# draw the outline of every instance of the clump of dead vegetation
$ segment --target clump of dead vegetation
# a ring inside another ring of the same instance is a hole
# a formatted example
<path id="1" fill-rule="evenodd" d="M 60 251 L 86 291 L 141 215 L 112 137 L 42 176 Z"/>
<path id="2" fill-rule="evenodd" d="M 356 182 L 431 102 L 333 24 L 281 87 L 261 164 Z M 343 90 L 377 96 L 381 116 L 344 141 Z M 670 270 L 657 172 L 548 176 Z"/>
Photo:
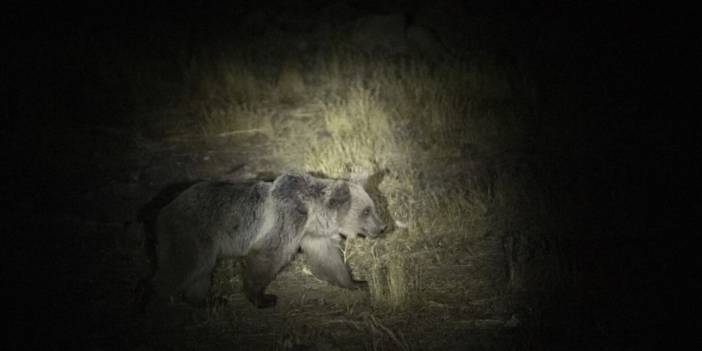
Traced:
<path id="1" fill-rule="evenodd" d="M 261 74 L 256 60 L 239 53 L 189 61 L 183 69 L 187 90 L 179 106 L 197 127 L 188 132 L 211 140 L 255 133 L 273 144 L 271 157 L 283 165 L 340 178 L 364 171 L 380 175 L 368 189 L 395 230 L 380 241 L 360 240 L 346 242 L 345 255 L 357 276 L 370 282 L 370 309 L 378 316 L 450 306 L 514 320 L 512 294 L 542 284 L 547 278 L 533 273 L 548 265 L 563 265 L 551 244 L 553 229 L 543 225 L 548 220 L 546 199 L 531 198 L 538 186 L 527 172 L 516 170 L 515 152 L 524 148 L 529 139 L 528 123 L 536 93 L 528 75 L 487 56 L 461 62 L 447 62 L 437 65 L 409 58 L 391 59 L 334 48 L 319 52 L 310 67 L 281 62 L 278 76 Z M 408 349 L 408 342 L 376 320 L 368 325 L 392 339 L 397 347 Z"/>

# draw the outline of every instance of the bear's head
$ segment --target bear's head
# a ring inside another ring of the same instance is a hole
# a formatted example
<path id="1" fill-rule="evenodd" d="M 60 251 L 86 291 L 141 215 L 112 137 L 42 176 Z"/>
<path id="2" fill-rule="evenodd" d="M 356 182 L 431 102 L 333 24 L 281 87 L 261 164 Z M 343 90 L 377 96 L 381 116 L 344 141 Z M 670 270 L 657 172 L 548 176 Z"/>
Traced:
<path id="1" fill-rule="evenodd" d="M 366 191 L 363 186 L 364 179 L 355 178 L 350 181 L 337 180 L 330 185 L 331 188 L 326 201 L 326 206 L 331 210 L 336 211 L 336 221 L 339 233 L 348 239 L 352 239 L 359 235 L 366 237 L 374 238 L 385 231 L 387 227 L 384 222 L 380 219 L 373 201 Z"/>

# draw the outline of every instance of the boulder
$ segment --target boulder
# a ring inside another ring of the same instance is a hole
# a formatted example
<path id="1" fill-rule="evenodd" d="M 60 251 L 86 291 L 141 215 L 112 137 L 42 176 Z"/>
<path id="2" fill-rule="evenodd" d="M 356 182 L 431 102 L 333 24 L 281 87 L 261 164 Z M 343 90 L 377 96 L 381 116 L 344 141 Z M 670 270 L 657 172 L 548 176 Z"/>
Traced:
<path id="1" fill-rule="evenodd" d="M 397 54 L 405 54 L 408 50 L 408 44 L 405 31 L 407 24 L 406 17 L 402 14 L 391 14 L 389 15 L 371 15 L 360 18 L 354 22 L 351 36 L 351 40 L 354 46 L 360 50 L 375 53 L 380 53 L 392 55 Z"/>
<path id="2" fill-rule="evenodd" d="M 412 50 L 419 53 L 421 55 L 434 61 L 443 61 L 448 59 L 451 57 L 450 53 L 442 43 L 436 34 L 431 30 L 425 27 L 416 25 L 413 25 L 407 28 L 406 33 L 407 41 Z"/>

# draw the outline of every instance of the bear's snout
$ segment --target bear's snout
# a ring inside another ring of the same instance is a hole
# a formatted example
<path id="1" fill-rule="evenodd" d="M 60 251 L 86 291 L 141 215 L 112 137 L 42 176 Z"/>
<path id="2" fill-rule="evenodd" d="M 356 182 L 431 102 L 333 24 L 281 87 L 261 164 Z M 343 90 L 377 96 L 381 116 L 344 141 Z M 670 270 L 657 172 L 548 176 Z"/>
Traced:
<path id="1" fill-rule="evenodd" d="M 378 234 L 384 234 L 387 229 L 387 225 L 386 224 L 382 224 L 378 232 Z"/>
<path id="2" fill-rule="evenodd" d="M 381 222 L 378 221 L 373 227 L 372 225 L 372 229 L 367 231 L 369 237 L 374 238 L 382 234 L 387 230 L 387 226 L 385 223 Z"/>

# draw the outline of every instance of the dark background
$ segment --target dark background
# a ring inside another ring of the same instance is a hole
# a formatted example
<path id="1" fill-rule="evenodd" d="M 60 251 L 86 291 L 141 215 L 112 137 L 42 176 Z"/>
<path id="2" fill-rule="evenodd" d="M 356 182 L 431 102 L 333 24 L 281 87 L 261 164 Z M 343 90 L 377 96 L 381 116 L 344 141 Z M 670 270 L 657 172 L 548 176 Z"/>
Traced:
<path id="1" fill-rule="evenodd" d="M 540 86 L 539 118 L 531 127 L 542 136 L 533 147 L 549 155 L 550 172 L 565 204 L 574 196 L 583 207 L 568 209 L 581 226 L 575 229 L 582 234 L 569 243 L 567 255 L 577 256 L 579 281 L 572 291 L 587 292 L 564 295 L 545 309 L 543 337 L 568 348 L 654 349 L 679 343 L 663 337 L 682 301 L 675 267 L 682 247 L 682 206 L 673 189 L 682 163 L 689 160 L 674 131 L 677 77 L 687 74 L 677 61 L 687 50 L 677 45 L 682 17 L 660 6 L 645 6 L 635 2 L 521 2 L 473 3 L 471 16 L 509 15 L 528 25 L 503 28 L 495 47 L 527 61 Z M 100 147 L 98 138 L 87 146 L 71 143 L 71 132 L 96 124 L 120 125 L 122 106 L 119 91 L 110 96 L 94 70 L 101 55 L 160 55 L 162 43 L 147 36 L 152 21 L 167 20 L 191 27 L 192 46 L 214 45 L 232 33 L 222 30 L 228 22 L 251 9 L 271 5 L 264 2 L 217 4 L 204 1 L 199 4 L 152 3 L 139 5 L 97 1 L 87 5 L 48 4 L 32 6 L 25 3 L 10 4 L 4 12 L 7 42 L 4 67 L 5 125 L 2 129 L 4 164 L 3 198 L 9 203 L 10 227 L 6 227 L 3 272 L 4 288 L 10 345 L 21 347 L 24 331 L 46 324 L 73 322 L 56 318 L 60 315 L 80 319 L 64 310 L 81 301 L 81 295 L 53 273 L 90 264 L 90 257 L 82 257 L 83 248 L 64 249 L 60 230 L 35 220 L 37 214 L 80 205 L 80 200 L 71 198 L 72 188 L 88 185 L 99 170 L 84 161 L 92 148 Z M 559 321 L 577 319 L 582 329 L 577 333 L 559 330 Z M 354 4 L 389 11 L 394 6 L 360 2 Z M 598 325 L 614 326 L 615 333 L 607 336 L 597 332 Z"/>

